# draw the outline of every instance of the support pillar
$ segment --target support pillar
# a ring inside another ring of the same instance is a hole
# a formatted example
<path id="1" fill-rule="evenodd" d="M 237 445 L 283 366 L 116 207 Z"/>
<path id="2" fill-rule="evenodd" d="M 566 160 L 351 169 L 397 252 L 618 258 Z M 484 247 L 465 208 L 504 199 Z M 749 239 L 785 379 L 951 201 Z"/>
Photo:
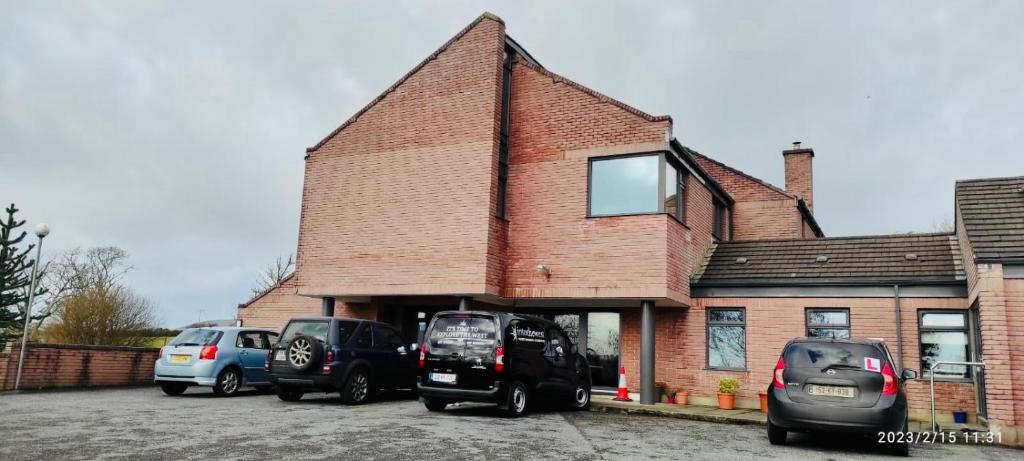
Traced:
<path id="1" fill-rule="evenodd" d="M 640 403 L 650 405 L 656 403 L 655 398 L 655 303 L 651 300 L 645 300 L 641 302 L 641 327 L 640 362 Z"/>
<path id="2" fill-rule="evenodd" d="M 328 317 L 334 317 L 335 297 L 323 297 L 322 300 L 322 315 Z"/>
<path id="3" fill-rule="evenodd" d="M 458 311 L 467 311 L 471 309 L 472 305 L 472 297 L 464 296 L 459 298 L 459 302 Z"/>

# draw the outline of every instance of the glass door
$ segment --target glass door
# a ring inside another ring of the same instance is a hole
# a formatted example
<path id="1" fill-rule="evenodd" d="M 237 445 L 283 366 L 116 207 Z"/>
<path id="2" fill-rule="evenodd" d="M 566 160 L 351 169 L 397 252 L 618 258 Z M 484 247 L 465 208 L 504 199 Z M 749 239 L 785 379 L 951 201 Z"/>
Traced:
<path id="1" fill-rule="evenodd" d="M 585 354 L 590 367 L 592 388 L 601 389 L 617 389 L 620 352 L 619 345 L 619 312 L 581 312 L 579 313 L 553 314 L 539 314 L 558 324 L 567 334 L 582 354 Z"/>

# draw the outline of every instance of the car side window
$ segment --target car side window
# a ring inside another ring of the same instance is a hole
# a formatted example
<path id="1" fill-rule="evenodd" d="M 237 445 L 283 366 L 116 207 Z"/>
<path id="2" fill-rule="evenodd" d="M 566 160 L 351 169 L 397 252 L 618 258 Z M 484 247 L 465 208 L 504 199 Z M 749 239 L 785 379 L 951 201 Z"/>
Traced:
<path id="1" fill-rule="evenodd" d="M 371 348 L 373 343 L 372 338 L 371 328 L 369 324 L 364 324 L 361 328 L 355 339 L 355 346 L 359 348 Z"/>
<path id="2" fill-rule="evenodd" d="M 565 334 L 555 328 L 549 328 L 549 340 L 547 353 L 552 356 L 559 355 L 567 355 L 569 350 L 569 342 Z"/>
<path id="3" fill-rule="evenodd" d="M 266 349 L 262 333 L 258 332 L 240 332 L 237 337 L 235 346 L 239 348 L 254 349 Z"/>
<path id="4" fill-rule="evenodd" d="M 374 336 L 376 339 L 373 346 L 378 349 L 394 351 L 403 346 L 403 342 L 400 336 L 393 329 L 380 325 L 373 325 Z"/>
<path id="5" fill-rule="evenodd" d="M 529 321 L 515 320 L 510 323 L 507 336 L 513 348 L 524 351 L 544 351 L 546 346 L 546 338 L 545 329 L 540 325 Z"/>
<path id="6" fill-rule="evenodd" d="M 275 333 L 266 333 L 265 336 L 266 338 L 265 345 L 264 349 L 270 349 L 272 345 L 277 343 L 278 341 L 278 335 Z"/>

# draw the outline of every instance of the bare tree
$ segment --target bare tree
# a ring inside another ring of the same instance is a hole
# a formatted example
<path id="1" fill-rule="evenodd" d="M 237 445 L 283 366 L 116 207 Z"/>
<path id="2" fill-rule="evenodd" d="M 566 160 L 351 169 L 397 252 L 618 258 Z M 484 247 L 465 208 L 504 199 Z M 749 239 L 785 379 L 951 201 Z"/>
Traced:
<path id="1" fill-rule="evenodd" d="M 937 233 L 951 233 L 955 232 L 955 227 L 952 219 L 948 216 L 941 219 L 942 220 L 933 221 L 931 227 L 931 231 Z"/>
<path id="2" fill-rule="evenodd" d="M 294 255 L 290 254 L 286 258 L 282 256 L 278 256 L 274 262 L 266 265 L 259 275 L 256 286 L 252 290 L 253 296 L 258 296 L 270 290 L 290 275 L 293 271 L 295 266 Z"/>
<path id="3" fill-rule="evenodd" d="M 94 288 L 103 288 L 108 289 L 118 285 L 125 274 L 131 270 L 131 266 L 127 264 L 128 253 L 121 248 L 110 246 L 85 249 L 77 248 L 69 250 L 41 266 L 40 287 L 46 291 L 44 295 L 37 296 L 35 310 L 37 314 L 32 317 L 37 321 L 34 328 L 37 332 L 45 321 L 52 316 L 63 301 L 72 296 L 83 293 Z"/>
<path id="4" fill-rule="evenodd" d="M 142 346 L 149 340 L 144 336 L 145 330 L 153 328 L 154 314 L 151 304 L 144 298 L 135 293 L 131 289 L 116 284 L 109 286 L 94 286 L 82 291 L 76 292 L 61 300 L 55 312 L 56 320 L 40 331 L 40 337 L 49 342 L 72 344 L 101 345 Z"/>

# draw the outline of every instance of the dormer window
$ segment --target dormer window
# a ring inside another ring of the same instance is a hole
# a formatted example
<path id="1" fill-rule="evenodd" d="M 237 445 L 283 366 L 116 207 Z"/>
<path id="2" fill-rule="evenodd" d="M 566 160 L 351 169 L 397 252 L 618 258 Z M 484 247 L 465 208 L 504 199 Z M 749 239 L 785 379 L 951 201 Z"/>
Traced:
<path id="1" fill-rule="evenodd" d="M 727 208 L 721 201 L 714 197 L 713 202 L 713 224 L 712 231 L 714 236 L 719 240 L 724 240 L 725 234 L 725 223 L 727 219 Z"/>

